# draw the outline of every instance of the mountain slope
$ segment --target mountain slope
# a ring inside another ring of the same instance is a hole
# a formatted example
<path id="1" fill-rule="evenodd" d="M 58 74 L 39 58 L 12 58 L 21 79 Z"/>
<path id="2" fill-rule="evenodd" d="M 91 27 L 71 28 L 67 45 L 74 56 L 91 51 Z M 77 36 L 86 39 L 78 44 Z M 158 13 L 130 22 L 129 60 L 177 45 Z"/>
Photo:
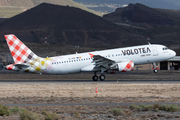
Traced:
<path id="1" fill-rule="evenodd" d="M 150 43 L 156 43 L 165 45 L 173 49 L 179 49 L 176 51 L 179 56 L 180 54 L 179 50 L 180 48 L 180 35 L 179 37 L 180 31 L 180 11 L 178 10 L 168 10 L 153 8 L 140 4 L 131 4 L 127 7 L 123 8 L 117 8 L 115 12 L 108 14 L 103 17 L 104 18 L 112 22 L 114 22 L 122 27 L 126 28 L 126 30 L 131 32 L 135 34 L 135 33 L 143 36 L 149 36 L 151 39 Z"/>
<path id="2" fill-rule="evenodd" d="M 100 17 L 93 14 L 80 9 L 72 7 L 55 5 L 51 4 L 43 3 L 23 13 L 11 18 L 0 24 L 0 40 L 4 40 L 3 35 L 5 34 L 14 33 L 24 41 L 32 42 L 36 42 L 43 43 L 45 36 L 48 38 L 47 42 L 50 43 L 66 45 L 68 44 L 73 45 L 87 46 L 96 47 L 113 47 L 126 46 L 127 44 L 131 45 L 140 44 L 145 44 L 144 39 L 141 35 L 136 35 L 126 31 L 120 27 Z M 130 43 L 128 40 L 135 41 Z"/>
<path id="3" fill-rule="evenodd" d="M 129 4 L 129 6 L 124 8 L 117 8 L 115 12 L 105 15 L 103 17 L 113 22 L 124 22 L 128 20 L 128 21 L 138 23 L 145 23 L 153 25 L 172 25 L 170 26 L 176 25 L 180 25 L 180 15 L 178 15 L 174 13 L 172 16 L 172 14 L 162 10 L 158 9 L 151 8 L 147 6 L 138 3 L 136 4 Z"/>
<path id="4" fill-rule="evenodd" d="M 94 13 L 94 14 L 102 16 L 102 14 L 100 13 L 89 9 L 71 0 L 9 0 L 11 1 L 7 0 L 0 0 L 0 17 L 11 17 L 22 12 L 26 11 L 28 9 L 38 5 L 45 2 L 48 3 L 60 5 L 67 6 L 67 5 L 83 9 L 84 10 Z"/>
<path id="5" fill-rule="evenodd" d="M 32 0 L 0 0 L 0 6 L 15 6 L 28 7 L 33 7 L 34 6 L 34 2 L 33 4 Z"/>

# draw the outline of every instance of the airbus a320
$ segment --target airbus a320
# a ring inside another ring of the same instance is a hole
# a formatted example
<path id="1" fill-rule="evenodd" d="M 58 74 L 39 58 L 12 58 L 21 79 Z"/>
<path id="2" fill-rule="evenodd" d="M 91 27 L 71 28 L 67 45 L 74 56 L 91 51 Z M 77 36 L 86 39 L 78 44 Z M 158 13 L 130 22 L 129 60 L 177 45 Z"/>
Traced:
<path id="1" fill-rule="evenodd" d="M 169 49 L 165 46 L 164 45 L 152 44 L 121 48 L 106 50 L 90 52 L 82 53 L 78 54 L 64 55 L 60 56 L 43 58 L 38 56 L 34 53 L 25 45 L 15 36 L 15 35 L 11 34 L 9 35 L 5 35 L 6 40 L 14 61 L 14 63 L 6 66 L 7 71 L 8 70 L 13 70 L 17 71 L 30 72 L 44 74 L 68 74 L 82 72 L 94 72 L 94 76 L 91 78 L 95 81 L 98 81 L 98 79 L 104 82 L 105 78 L 104 72 L 108 72 L 106 73 L 124 72 L 133 71 L 135 65 L 145 64 L 152 63 L 163 61 L 174 57 L 176 54 L 174 51 Z M 102 74 L 99 76 L 95 75 L 98 71 Z M 157 69 L 154 69 L 154 72 L 157 72 Z"/>

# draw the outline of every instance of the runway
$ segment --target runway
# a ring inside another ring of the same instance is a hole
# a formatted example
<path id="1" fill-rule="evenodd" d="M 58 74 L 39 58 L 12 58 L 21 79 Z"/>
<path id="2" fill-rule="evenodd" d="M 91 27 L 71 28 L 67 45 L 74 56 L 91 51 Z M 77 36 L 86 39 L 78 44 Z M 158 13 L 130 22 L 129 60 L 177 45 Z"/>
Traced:
<path id="1" fill-rule="evenodd" d="M 76 84 L 76 83 L 79 84 L 106 84 L 104 83 L 111 84 L 180 84 L 180 80 L 131 80 L 127 79 L 129 80 L 110 80 L 100 81 L 84 80 L 0 80 L 0 84 L 52 84 L 56 83 L 63 84 L 63 83 Z"/>

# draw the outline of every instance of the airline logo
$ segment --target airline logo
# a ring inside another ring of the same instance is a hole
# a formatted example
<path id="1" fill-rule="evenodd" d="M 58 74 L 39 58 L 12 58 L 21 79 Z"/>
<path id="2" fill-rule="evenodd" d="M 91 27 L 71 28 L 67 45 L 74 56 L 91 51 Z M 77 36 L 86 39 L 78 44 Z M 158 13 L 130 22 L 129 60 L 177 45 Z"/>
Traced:
<path id="1" fill-rule="evenodd" d="M 144 48 L 146 47 L 142 48 L 130 49 L 124 50 L 122 51 L 123 55 L 131 55 L 145 53 L 151 53 L 151 51 L 149 47 Z"/>

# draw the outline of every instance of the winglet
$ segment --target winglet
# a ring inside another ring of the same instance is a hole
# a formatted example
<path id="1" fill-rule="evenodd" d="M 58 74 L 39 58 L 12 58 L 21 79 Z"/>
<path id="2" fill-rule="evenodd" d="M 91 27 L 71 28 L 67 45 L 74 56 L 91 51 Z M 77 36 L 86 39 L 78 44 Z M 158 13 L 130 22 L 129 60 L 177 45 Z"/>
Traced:
<path id="1" fill-rule="evenodd" d="M 89 54 L 92 59 L 94 55 L 90 53 Z"/>

